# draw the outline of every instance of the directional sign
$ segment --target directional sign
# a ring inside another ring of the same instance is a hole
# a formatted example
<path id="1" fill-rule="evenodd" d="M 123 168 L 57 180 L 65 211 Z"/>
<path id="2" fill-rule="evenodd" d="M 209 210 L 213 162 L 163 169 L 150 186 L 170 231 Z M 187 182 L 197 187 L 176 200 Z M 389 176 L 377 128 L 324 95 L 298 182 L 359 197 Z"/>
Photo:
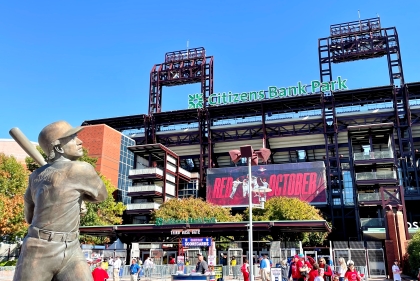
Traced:
<path id="1" fill-rule="evenodd" d="M 182 241 L 182 245 L 185 247 L 190 247 L 197 246 L 201 247 L 203 246 L 207 247 L 211 246 L 212 239 L 210 238 L 183 238 Z"/>

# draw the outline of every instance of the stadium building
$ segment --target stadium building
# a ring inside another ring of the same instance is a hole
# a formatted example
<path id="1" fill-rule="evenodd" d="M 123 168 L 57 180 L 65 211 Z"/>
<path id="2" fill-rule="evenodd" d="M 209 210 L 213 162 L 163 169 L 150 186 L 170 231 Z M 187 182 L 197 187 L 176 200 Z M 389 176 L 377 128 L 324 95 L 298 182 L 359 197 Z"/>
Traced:
<path id="1" fill-rule="evenodd" d="M 245 194 L 240 186 L 232 188 L 237 180 L 243 184 L 246 177 L 246 161 L 241 160 L 235 165 L 228 152 L 250 144 L 254 149 L 267 148 L 272 152 L 266 162 L 253 167 L 257 185 L 269 184 L 272 191 L 266 196 L 293 196 L 309 202 L 319 208 L 334 228 L 329 239 L 339 241 L 357 241 L 381 239 L 403 245 L 420 221 L 420 214 L 416 205 L 420 197 L 417 147 L 420 146 L 420 82 L 407 83 L 404 78 L 398 34 L 395 27 L 382 28 L 379 17 L 330 26 L 330 36 L 318 40 L 319 66 L 319 79 L 282 87 L 278 85 L 242 93 L 227 92 L 213 93 L 213 57 L 207 55 L 204 47 L 166 53 L 163 63 L 154 65 L 150 73 L 149 110 L 147 114 L 84 121 L 83 126 L 103 124 L 129 136 L 136 144 L 127 148 L 135 157 L 129 177 L 132 182 L 127 194 L 133 198 L 127 209 L 134 221 L 147 221 L 149 212 L 170 198 L 194 195 L 202 197 L 213 203 L 239 208 L 243 207 Z M 377 87 L 348 90 L 347 78 L 333 75 L 333 64 L 381 57 L 387 57 L 390 84 Z M 200 82 L 202 93 L 189 95 L 188 109 L 166 112 L 161 111 L 164 87 L 181 85 Z M 390 243 L 387 247 L 387 255 L 392 251 L 402 257 L 404 247 L 395 248 Z"/>

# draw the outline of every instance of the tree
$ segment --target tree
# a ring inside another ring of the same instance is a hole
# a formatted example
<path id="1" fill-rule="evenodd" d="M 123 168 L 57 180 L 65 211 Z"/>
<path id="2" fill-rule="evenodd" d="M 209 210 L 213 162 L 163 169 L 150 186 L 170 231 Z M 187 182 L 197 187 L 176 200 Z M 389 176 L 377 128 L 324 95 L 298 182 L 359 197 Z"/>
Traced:
<path id="1" fill-rule="evenodd" d="M 157 218 L 166 219 L 177 219 L 182 220 L 204 218 L 215 218 L 219 222 L 238 222 L 243 220 L 241 214 L 233 215 L 231 213 L 231 209 L 215 205 L 204 201 L 203 199 L 199 198 L 196 199 L 191 197 L 192 198 L 179 199 L 181 200 L 173 199 L 168 201 L 161 205 L 160 208 L 152 213 L 152 220 L 156 220 Z"/>
<path id="2" fill-rule="evenodd" d="M 308 203 L 297 198 L 281 197 L 274 197 L 267 201 L 264 209 L 253 209 L 253 220 L 258 221 L 285 220 L 324 220 L 320 213 L 320 211 Z M 279 232 L 275 233 L 272 232 L 273 237 L 272 238 L 276 240 L 289 241 L 302 241 L 302 243 L 313 246 L 322 244 L 329 233 L 318 232 L 308 233 L 283 233 Z M 246 219 L 249 219 L 249 210 L 247 209 L 245 213 Z"/>
<path id="3" fill-rule="evenodd" d="M 413 236 L 409 243 L 407 248 L 408 258 L 409 265 L 410 269 L 415 270 L 420 267 L 420 230 L 418 230 Z M 417 274 L 417 272 L 414 273 Z"/>
<path id="4" fill-rule="evenodd" d="M 27 187 L 28 181 L 28 173 L 24 166 L 17 161 L 14 157 L 10 157 L 0 152 L 0 237 L 9 236 L 12 241 L 16 237 L 23 237 L 26 231 L 28 226 L 25 221 L 23 209 L 24 205 L 23 196 Z"/>
<path id="5" fill-rule="evenodd" d="M 115 202 L 113 194 L 117 188 L 108 180 L 105 176 L 101 175 L 101 178 L 105 185 L 108 193 L 108 198 L 104 201 L 100 203 L 92 203 L 86 202 L 87 212 L 85 215 L 81 217 L 81 225 L 85 226 L 106 225 L 113 225 L 122 223 L 122 215 L 125 208 L 122 202 Z"/>

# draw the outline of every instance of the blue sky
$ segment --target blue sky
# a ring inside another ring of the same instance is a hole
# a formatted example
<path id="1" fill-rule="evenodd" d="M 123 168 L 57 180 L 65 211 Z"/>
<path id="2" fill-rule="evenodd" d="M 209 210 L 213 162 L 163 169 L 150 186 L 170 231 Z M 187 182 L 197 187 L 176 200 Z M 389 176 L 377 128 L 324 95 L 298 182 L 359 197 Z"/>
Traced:
<path id="1" fill-rule="evenodd" d="M 383 27 L 396 26 L 399 34 L 406 82 L 420 81 L 420 38 L 419 1 L 319 1 L 237 1 L 233 0 L 191 1 L 40 1 L 1 1 L 0 8 L 0 88 L 1 101 L 0 122 L 0 138 L 10 138 L 8 132 L 13 127 L 19 127 L 31 140 L 36 141 L 39 132 L 45 125 L 58 120 L 66 120 L 75 126 L 86 120 L 146 113 L 148 108 L 149 73 L 154 64 L 163 62 L 165 52 L 184 50 L 189 39 L 189 47 L 205 47 L 208 55 L 214 55 L 214 92 L 230 91 L 237 92 L 266 89 L 270 86 L 293 86 L 299 81 L 306 83 L 319 78 L 317 46 L 318 38 L 329 36 L 329 25 L 356 20 L 360 9 L 362 19 L 380 16 Z M 348 85 L 351 89 L 389 84 L 386 58 L 341 64 L 333 66 L 333 75 L 348 78 Z M 188 94 L 200 92 L 200 84 L 163 89 L 163 111 L 186 109 Z"/>

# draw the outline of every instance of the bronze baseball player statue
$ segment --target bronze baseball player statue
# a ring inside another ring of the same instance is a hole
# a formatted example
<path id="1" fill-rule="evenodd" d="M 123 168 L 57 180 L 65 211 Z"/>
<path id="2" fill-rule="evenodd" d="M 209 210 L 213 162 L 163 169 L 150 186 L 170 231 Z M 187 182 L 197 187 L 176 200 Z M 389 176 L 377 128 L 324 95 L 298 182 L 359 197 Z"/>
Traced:
<path id="1" fill-rule="evenodd" d="M 82 253 L 78 239 L 79 235 L 80 209 L 82 200 L 90 202 L 103 202 L 107 197 L 107 191 L 104 184 L 93 167 L 88 163 L 76 160 L 83 155 L 82 142 L 76 135 L 83 127 L 74 128 L 65 121 L 59 121 L 46 126 L 40 133 L 38 139 L 39 144 L 48 157 L 48 163 L 34 171 L 29 178 L 29 184 L 24 197 L 25 211 L 25 218 L 30 227 L 22 245 L 21 252 L 15 271 L 14 281 L 28 281 L 32 280 L 43 281 L 65 281 L 69 280 L 92 281 L 92 275 L 85 258 Z"/>

